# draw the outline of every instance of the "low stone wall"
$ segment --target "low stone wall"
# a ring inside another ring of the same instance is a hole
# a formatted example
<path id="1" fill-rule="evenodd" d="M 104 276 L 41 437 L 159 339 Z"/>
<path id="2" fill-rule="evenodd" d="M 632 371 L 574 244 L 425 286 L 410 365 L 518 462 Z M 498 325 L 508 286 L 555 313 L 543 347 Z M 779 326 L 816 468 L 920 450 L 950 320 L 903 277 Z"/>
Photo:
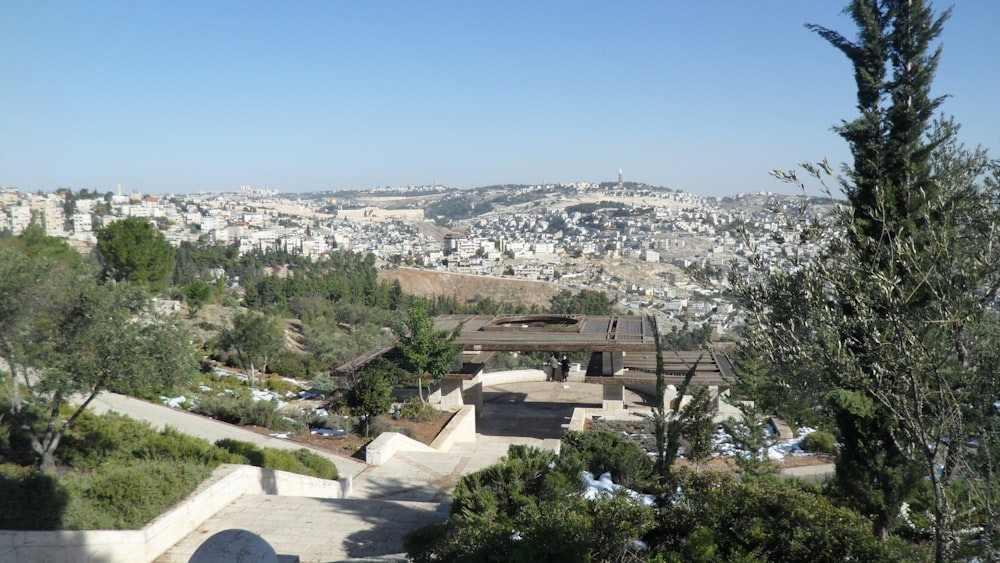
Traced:
<path id="1" fill-rule="evenodd" d="M 461 408 L 452 418 L 446 426 L 431 443 L 431 447 L 437 451 L 444 452 L 450 451 L 454 444 L 463 442 L 468 443 L 476 441 L 476 408 L 472 405 L 466 405 Z"/>
<path id="2" fill-rule="evenodd" d="M 184 500 L 140 530 L 40 531 L 14 531 L 0 530 L 0 561 L 44 561 L 48 562 L 111 561 L 148 562 L 154 560 L 220 510 L 244 494 L 259 494 L 329 498 L 343 498 L 344 485 L 338 482 L 249 466 L 225 464 L 216 469 L 212 476 Z"/>
<path id="3" fill-rule="evenodd" d="M 448 452 L 455 443 L 464 442 L 475 442 L 476 429 L 475 424 L 476 417 L 474 405 L 465 405 L 454 414 L 451 419 L 429 446 L 399 433 L 393 432 L 384 432 L 366 446 L 366 463 L 373 465 L 381 465 L 385 463 L 400 451 L 437 452 Z"/>
<path id="4" fill-rule="evenodd" d="M 372 465 L 382 465 L 392 458 L 398 451 L 404 451 L 433 452 L 435 450 L 429 446 L 418 441 L 396 432 L 383 432 L 365 447 L 366 463 Z"/>
<path id="5" fill-rule="evenodd" d="M 479 382 L 484 386 L 492 386 L 512 383 L 516 383 L 538 381 L 546 381 L 546 375 L 544 371 L 540 369 L 523 369 L 519 370 L 515 370 L 492 372 L 483 372 L 471 381 Z"/>

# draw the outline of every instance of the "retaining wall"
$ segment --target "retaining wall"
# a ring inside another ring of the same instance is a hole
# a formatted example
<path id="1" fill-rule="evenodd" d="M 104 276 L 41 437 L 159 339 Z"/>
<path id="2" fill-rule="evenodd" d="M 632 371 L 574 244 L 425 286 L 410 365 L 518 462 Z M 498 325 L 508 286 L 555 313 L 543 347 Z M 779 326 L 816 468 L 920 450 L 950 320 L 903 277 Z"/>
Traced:
<path id="1" fill-rule="evenodd" d="M 43 561 L 49 563 L 74 563 L 82 561 L 107 562 L 150 562 L 157 558 L 220 510 L 241 496 L 249 494 L 343 498 L 345 487 L 351 486 L 349 477 L 344 483 L 285 472 L 242 465 L 223 464 L 193 493 L 140 530 L 38 531 L 22 531 L 0 530 L 0 561 Z"/>
<path id="2" fill-rule="evenodd" d="M 366 446 L 366 463 L 373 465 L 382 465 L 394 456 L 396 452 L 403 451 L 434 452 L 447 452 L 458 442 L 475 442 L 476 436 L 476 408 L 472 405 L 465 405 L 454 414 L 447 424 L 429 446 L 399 433 L 393 432 L 384 432 Z"/>

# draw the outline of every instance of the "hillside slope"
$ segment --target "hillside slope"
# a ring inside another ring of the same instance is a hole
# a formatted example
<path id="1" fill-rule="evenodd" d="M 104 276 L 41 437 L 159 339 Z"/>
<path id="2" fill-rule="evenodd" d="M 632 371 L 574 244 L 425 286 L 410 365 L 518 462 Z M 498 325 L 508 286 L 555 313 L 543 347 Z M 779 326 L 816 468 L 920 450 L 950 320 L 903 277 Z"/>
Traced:
<path id="1" fill-rule="evenodd" d="M 545 311 L 549 308 L 552 296 L 558 293 L 560 288 L 553 284 L 546 282 L 507 279 L 406 268 L 378 272 L 381 281 L 399 280 L 404 293 L 428 297 L 433 295 L 450 296 L 454 295 L 462 304 L 477 297 L 490 297 L 498 301 L 521 303 L 528 305 L 537 305 Z"/>

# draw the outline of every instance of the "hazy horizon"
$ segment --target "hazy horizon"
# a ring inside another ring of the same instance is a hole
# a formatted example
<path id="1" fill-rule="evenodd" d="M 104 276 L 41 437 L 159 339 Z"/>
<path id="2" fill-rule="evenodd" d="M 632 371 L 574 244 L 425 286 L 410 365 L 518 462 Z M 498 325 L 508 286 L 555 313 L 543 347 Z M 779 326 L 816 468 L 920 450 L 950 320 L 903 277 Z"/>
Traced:
<path id="1" fill-rule="evenodd" d="M 803 24 L 824 24 L 853 39 L 857 29 L 841 12 L 846 2 L 694 3 L 642 1 L 613 5 L 602 2 L 418 3 L 400 2 L 354 3 L 305 0 L 294 4 L 254 2 L 10 2 L 0 5 L 0 97 L 5 135 L 0 140 L 0 183 L 29 193 L 65 188 L 157 194 L 236 190 L 242 185 L 293 193 L 441 184 L 465 189 L 493 185 L 616 181 L 619 168 L 627 179 L 704 196 L 766 191 L 794 194 L 794 189 L 770 177 L 768 171 L 826 158 L 836 166 L 850 159 L 847 145 L 830 127 L 856 116 L 854 74 L 846 58 Z M 940 110 L 963 124 L 962 140 L 971 145 L 1000 145 L 1000 117 L 992 98 L 1000 79 L 983 65 L 1000 53 L 1000 39 L 991 28 L 1000 18 L 1000 3 L 978 2 L 957 4 L 940 40 L 944 47 L 933 95 L 949 95 Z"/>

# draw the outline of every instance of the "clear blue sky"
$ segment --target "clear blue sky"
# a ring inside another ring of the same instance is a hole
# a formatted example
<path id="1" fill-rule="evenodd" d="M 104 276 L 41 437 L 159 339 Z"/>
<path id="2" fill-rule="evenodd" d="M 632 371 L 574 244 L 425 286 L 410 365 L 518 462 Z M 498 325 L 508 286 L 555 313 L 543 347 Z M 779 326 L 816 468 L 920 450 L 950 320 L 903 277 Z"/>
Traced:
<path id="1" fill-rule="evenodd" d="M 235 189 L 242 184 L 288 192 L 438 183 L 465 188 L 493 184 L 616 180 L 619 167 L 627 178 L 704 195 L 726 195 L 755 190 L 786 191 L 767 171 L 825 157 L 838 164 L 848 159 L 847 147 L 830 126 L 855 116 L 853 74 L 845 57 L 802 25 L 807 22 L 833 27 L 853 39 L 856 28 L 840 13 L 847 0 L 599 1 L 212 1 L 88 1 L 4 0 L 0 8 L 0 182 L 29 192 L 62 187 L 166 193 Z M 945 47 L 934 93 L 951 95 L 941 110 L 963 123 L 963 141 L 1000 150 L 1000 61 L 1000 1 L 959 0 L 941 38 Z"/>

